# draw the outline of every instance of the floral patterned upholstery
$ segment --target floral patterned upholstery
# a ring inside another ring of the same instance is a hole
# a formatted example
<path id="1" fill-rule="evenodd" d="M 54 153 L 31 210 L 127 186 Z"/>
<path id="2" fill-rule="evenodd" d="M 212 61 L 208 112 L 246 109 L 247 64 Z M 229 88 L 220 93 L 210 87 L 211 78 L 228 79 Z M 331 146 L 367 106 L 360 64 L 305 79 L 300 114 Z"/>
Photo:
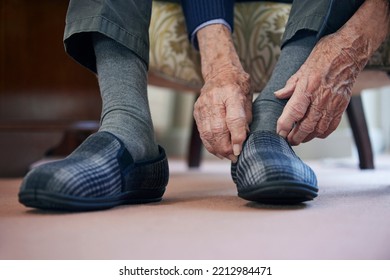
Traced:
<path id="1" fill-rule="evenodd" d="M 266 2 L 248 2 L 246 3 L 236 3 L 235 8 L 234 30 L 233 37 L 235 46 L 244 68 L 251 76 L 253 90 L 259 93 L 269 78 L 280 53 L 279 45 L 290 10 L 290 4 Z M 192 47 L 188 41 L 184 17 L 180 4 L 173 3 L 153 1 L 152 17 L 150 27 L 150 61 L 149 72 L 161 79 L 198 91 L 202 86 L 203 82 L 201 74 L 199 53 Z M 390 42 L 388 39 L 375 54 L 367 65 L 368 68 L 379 68 L 387 71 L 390 70 Z"/>
<path id="2" fill-rule="evenodd" d="M 174 82 L 196 90 L 200 88 L 202 84 L 200 68 L 200 58 L 199 54 L 190 44 L 188 40 L 184 16 L 180 4 L 164 2 L 153 1 L 151 23 L 150 22 L 149 35 L 150 40 L 149 71 L 154 75 L 166 80 Z"/>

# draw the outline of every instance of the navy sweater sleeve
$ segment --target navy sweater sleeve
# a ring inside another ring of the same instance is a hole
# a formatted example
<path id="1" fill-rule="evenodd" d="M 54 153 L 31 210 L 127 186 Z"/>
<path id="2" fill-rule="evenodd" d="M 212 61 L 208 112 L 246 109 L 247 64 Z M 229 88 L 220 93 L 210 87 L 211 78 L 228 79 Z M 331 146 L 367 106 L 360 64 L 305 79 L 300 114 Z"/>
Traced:
<path id="1" fill-rule="evenodd" d="M 202 24 L 208 21 L 216 19 L 222 19 L 226 21 L 230 26 L 233 31 L 233 18 L 234 0 L 181 0 L 182 7 L 186 22 L 187 30 L 189 38 L 190 38 L 195 29 Z"/>

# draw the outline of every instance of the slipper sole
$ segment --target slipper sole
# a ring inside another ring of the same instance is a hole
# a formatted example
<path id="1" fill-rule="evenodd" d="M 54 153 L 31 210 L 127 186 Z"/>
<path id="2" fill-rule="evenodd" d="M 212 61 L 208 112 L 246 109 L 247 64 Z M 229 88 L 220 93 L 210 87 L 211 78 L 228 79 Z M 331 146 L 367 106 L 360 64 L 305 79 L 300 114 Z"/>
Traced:
<path id="1" fill-rule="evenodd" d="M 307 201 L 313 200 L 318 194 L 318 188 L 311 185 L 288 181 L 279 181 L 277 182 L 270 182 L 258 185 L 253 187 L 249 190 L 243 191 L 238 191 L 238 196 L 242 198 L 247 200 L 265 204 L 277 204 L 281 205 L 292 204 L 298 204 Z"/>
<path id="2" fill-rule="evenodd" d="M 77 211 L 90 211 L 107 209 L 122 205 L 148 203 L 161 201 L 166 188 L 163 189 L 150 191 L 144 190 L 129 191 L 113 197 L 89 198 L 77 197 L 39 190 L 25 190 L 19 194 L 19 202 L 28 207 L 51 210 L 70 211 L 74 212 Z"/>

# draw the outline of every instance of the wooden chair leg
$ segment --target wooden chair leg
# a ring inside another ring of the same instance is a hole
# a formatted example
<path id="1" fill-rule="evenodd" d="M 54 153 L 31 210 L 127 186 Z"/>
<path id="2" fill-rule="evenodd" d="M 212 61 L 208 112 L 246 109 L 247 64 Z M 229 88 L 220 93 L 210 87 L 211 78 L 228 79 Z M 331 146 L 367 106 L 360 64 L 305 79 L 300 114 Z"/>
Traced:
<path id="1" fill-rule="evenodd" d="M 360 169 L 374 169 L 373 153 L 370 139 L 367 125 L 364 113 L 361 95 L 357 95 L 352 97 L 350 102 L 347 108 L 347 115 L 350 123 L 358 153 L 359 157 L 359 165 Z"/>
<path id="2" fill-rule="evenodd" d="M 194 118 L 192 124 L 192 129 L 190 139 L 188 155 L 188 166 L 191 168 L 196 168 L 200 166 L 200 164 L 202 156 L 202 148 L 203 146 L 195 120 Z"/>

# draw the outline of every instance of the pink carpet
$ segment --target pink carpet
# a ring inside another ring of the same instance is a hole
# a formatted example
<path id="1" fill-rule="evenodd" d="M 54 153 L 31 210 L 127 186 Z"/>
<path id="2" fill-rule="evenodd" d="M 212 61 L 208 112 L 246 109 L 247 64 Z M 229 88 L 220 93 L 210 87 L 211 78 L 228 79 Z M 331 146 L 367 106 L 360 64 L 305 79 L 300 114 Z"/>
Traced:
<path id="1" fill-rule="evenodd" d="M 235 187 L 230 178 L 228 161 L 206 161 L 200 170 L 188 171 L 182 161 L 170 160 L 171 178 L 164 200 L 160 203 L 119 207 L 106 211 L 83 213 L 69 213 L 47 212 L 25 208 L 17 202 L 17 194 L 21 179 L 0 179 L 0 259 L 225 259 L 390 259 L 390 155 L 376 158 L 376 170 L 360 171 L 355 160 L 314 161 L 309 163 L 317 173 L 320 187 L 319 197 L 309 203 L 286 207 L 266 206 L 245 201 L 237 197 Z"/>

